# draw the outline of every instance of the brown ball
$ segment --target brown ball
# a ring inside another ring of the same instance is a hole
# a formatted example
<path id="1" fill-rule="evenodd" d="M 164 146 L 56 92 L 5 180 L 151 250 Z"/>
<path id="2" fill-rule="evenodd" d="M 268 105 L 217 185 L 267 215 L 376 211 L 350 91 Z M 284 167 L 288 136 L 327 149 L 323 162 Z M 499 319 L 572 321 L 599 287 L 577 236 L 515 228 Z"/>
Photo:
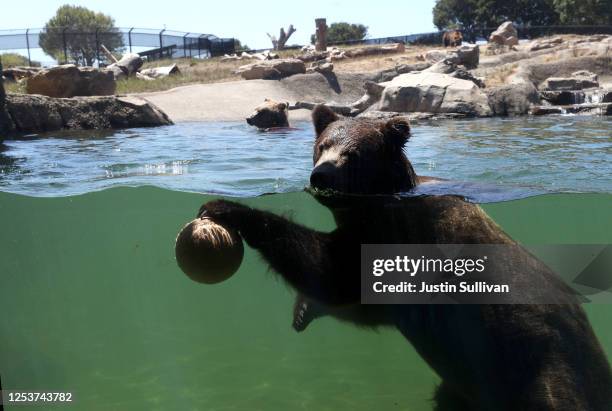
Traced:
<path id="1" fill-rule="evenodd" d="M 216 223 L 209 218 L 198 218 L 189 223 L 181 230 L 176 239 L 175 253 L 177 262 L 182 271 L 193 280 L 201 283 L 212 284 L 224 281 L 232 276 L 240 267 L 244 254 L 244 249 L 241 237 L 233 230 L 224 227 Z"/>

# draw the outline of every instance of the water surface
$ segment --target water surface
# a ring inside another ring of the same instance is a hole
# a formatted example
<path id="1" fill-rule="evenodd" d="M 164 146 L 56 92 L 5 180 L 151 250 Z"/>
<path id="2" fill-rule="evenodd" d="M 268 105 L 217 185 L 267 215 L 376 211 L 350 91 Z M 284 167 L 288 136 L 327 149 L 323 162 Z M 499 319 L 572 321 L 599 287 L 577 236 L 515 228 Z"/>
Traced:
<path id="1" fill-rule="evenodd" d="M 238 196 L 255 196 L 263 193 L 300 191 L 307 183 L 312 164 L 313 129 L 308 122 L 296 123 L 296 130 L 263 134 L 243 123 L 186 123 L 156 128 L 122 130 L 107 132 L 58 132 L 6 141 L 0 146 L 0 190 L 36 196 L 59 196 L 83 193 L 115 186 L 153 185 L 174 190 L 228 194 Z M 551 192 L 610 192 L 612 188 L 612 120 L 605 117 L 551 116 L 545 117 L 500 118 L 427 122 L 413 125 L 413 135 L 405 149 L 418 174 L 454 180 L 444 190 L 470 195 L 478 200 L 488 200 L 478 192 L 493 193 L 493 200 Z M 507 193 L 499 197 L 499 190 Z"/>

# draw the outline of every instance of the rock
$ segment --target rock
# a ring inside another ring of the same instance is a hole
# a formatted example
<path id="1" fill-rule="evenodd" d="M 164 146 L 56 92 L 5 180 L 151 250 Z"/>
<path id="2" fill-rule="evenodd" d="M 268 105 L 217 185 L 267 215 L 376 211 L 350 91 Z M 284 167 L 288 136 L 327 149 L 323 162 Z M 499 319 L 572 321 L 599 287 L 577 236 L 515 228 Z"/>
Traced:
<path id="1" fill-rule="evenodd" d="M 530 110 L 530 114 L 538 116 L 541 115 L 557 114 L 561 114 L 565 112 L 564 111 L 561 107 L 549 106 L 537 106 Z"/>
<path id="2" fill-rule="evenodd" d="M 134 53 L 125 53 L 120 60 L 115 63 L 111 64 L 106 68 L 111 71 L 112 71 L 115 78 L 117 80 L 130 76 L 135 75 L 142 66 L 144 62 L 142 58 L 138 54 Z"/>
<path id="3" fill-rule="evenodd" d="M 117 97 L 113 96 L 99 97 L 54 98 L 38 95 L 11 94 L 7 96 L 6 105 L 12 121 L 14 132 L 39 132 L 63 129 L 100 129 L 155 126 L 172 124 L 168 117 L 159 109 L 145 100 L 137 97 Z"/>
<path id="4" fill-rule="evenodd" d="M 265 129 L 283 127 L 289 127 L 288 116 L 288 103 L 280 103 L 269 99 L 265 99 L 263 104 L 256 107 L 251 115 L 245 119 L 247 123 L 260 129 Z"/>
<path id="5" fill-rule="evenodd" d="M 332 73 L 334 68 L 333 63 L 329 62 L 325 60 L 320 60 L 312 63 L 306 72 L 309 73 L 315 72 L 322 73 Z"/>
<path id="6" fill-rule="evenodd" d="M 5 79 L 15 81 L 19 81 L 23 79 L 27 79 L 41 70 L 41 68 L 37 67 L 11 67 L 2 70 L 2 75 Z"/>
<path id="7" fill-rule="evenodd" d="M 358 48 L 350 49 L 344 51 L 344 55 L 350 58 L 384 54 L 402 53 L 405 52 L 405 43 L 393 43 L 380 46 L 370 46 Z"/>
<path id="8" fill-rule="evenodd" d="M 514 46 L 518 44 L 518 34 L 515 27 L 511 21 L 506 21 L 499 26 L 489 37 L 489 41 L 501 45 L 510 46 Z"/>
<path id="9" fill-rule="evenodd" d="M 570 76 L 575 77 L 586 78 L 594 82 L 598 82 L 598 75 L 587 70 L 578 70 L 580 71 L 573 72 Z"/>
<path id="10" fill-rule="evenodd" d="M 519 82 L 521 83 L 510 84 L 485 90 L 488 97 L 488 101 L 494 115 L 499 115 L 503 116 L 512 115 L 520 115 L 527 114 L 530 108 L 535 104 L 539 104 L 539 96 L 537 90 L 533 84 L 529 82 Z"/>
<path id="11" fill-rule="evenodd" d="M 110 71 L 100 70 L 90 67 L 78 67 L 72 64 L 58 66 L 48 69 L 44 69 L 34 75 L 28 79 L 26 89 L 29 94 L 40 94 L 52 97 L 97 96 L 95 95 L 112 95 L 115 93 L 116 85 L 113 75 Z"/>
<path id="12" fill-rule="evenodd" d="M 301 74 L 306 73 L 306 67 L 303 61 L 291 58 L 289 59 L 279 59 L 259 62 L 239 67 L 234 73 L 239 74 L 246 80 L 256 79 L 278 79 L 290 76 L 296 74 Z"/>
<path id="13" fill-rule="evenodd" d="M 444 50 L 437 50 L 433 49 L 435 50 L 430 50 L 426 52 L 424 56 L 425 60 L 426 61 L 432 63 L 436 63 L 445 59 L 448 57 L 448 53 Z"/>
<path id="14" fill-rule="evenodd" d="M 425 60 L 431 63 L 438 63 L 446 60 L 457 65 L 463 65 L 469 69 L 473 69 L 477 67 L 479 63 L 479 57 L 480 53 L 478 45 L 464 45 L 452 51 L 436 50 L 430 50 L 425 55 Z"/>
<path id="15" fill-rule="evenodd" d="M 468 69 L 473 69 L 477 67 L 479 63 L 480 50 L 478 45 L 463 45 L 454 52 L 457 56 L 456 64 L 463 65 Z"/>
<path id="16" fill-rule="evenodd" d="M 382 93 L 379 110 L 384 111 L 446 113 L 457 113 L 469 116 L 490 116 L 492 113 L 486 94 L 471 81 L 454 78 L 449 75 L 429 72 L 402 74 L 391 81 L 380 84 L 386 87 Z"/>
<path id="17" fill-rule="evenodd" d="M 181 74 L 177 64 L 173 64 L 169 66 L 158 67 L 141 70 L 140 74 L 147 76 L 151 78 L 162 78 L 171 75 Z"/>
<path id="18" fill-rule="evenodd" d="M 480 88 L 484 88 L 485 84 L 482 78 L 476 77 L 473 74 L 466 70 L 462 68 L 457 68 L 454 72 L 450 73 L 451 76 L 455 78 L 471 81 L 475 84 Z"/>
<path id="19" fill-rule="evenodd" d="M 554 105 L 563 105 L 578 104 L 583 103 L 585 99 L 585 95 L 583 91 L 579 90 L 571 91 L 541 91 L 540 94 L 541 98 L 545 100 Z"/>
<path id="20" fill-rule="evenodd" d="M 548 91 L 578 90 L 590 88 L 599 87 L 599 82 L 593 80 L 589 77 L 584 77 L 578 76 L 576 77 L 567 78 L 561 77 L 550 77 L 544 81 L 540 87 L 540 89 Z"/>
<path id="21" fill-rule="evenodd" d="M 403 74 L 415 71 L 422 71 L 430 67 L 432 65 L 427 62 L 418 62 L 411 64 L 401 64 L 397 65 L 393 68 L 380 71 L 375 77 L 375 81 L 380 82 L 384 82 L 389 81 L 401 74 Z"/>
<path id="22" fill-rule="evenodd" d="M 598 103 L 594 104 L 583 104 L 560 106 L 540 106 L 534 107 L 531 111 L 532 115 L 562 114 L 576 114 L 599 115 L 612 115 L 612 103 Z"/>
<path id="23" fill-rule="evenodd" d="M 535 51 L 552 48 L 557 46 L 564 42 L 562 37 L 555 37 L 555 38 L 540 40 L 532 42 L 528 49 L 530 51 Z"/>

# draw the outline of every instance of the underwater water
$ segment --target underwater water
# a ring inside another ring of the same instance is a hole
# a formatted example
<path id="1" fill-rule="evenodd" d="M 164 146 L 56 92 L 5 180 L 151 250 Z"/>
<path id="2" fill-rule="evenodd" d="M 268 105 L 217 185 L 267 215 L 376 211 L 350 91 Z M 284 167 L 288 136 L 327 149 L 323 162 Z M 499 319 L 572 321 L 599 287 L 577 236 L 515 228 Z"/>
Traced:
<path id="1" fill-rule="evenodd" d="M 328 318 L 318 319 L 299 335 L 291 327 L 294 292 L 279 279 L 253 250 L 246 248 L 242 267 L 232 278 L 218 285 L 202 285 L 189 280 L 176 265 L 173 242 L 181 226 L 194 217 L 200 205 L 220 195 L 286 216 L 315 229 L 330 231 L 335 226 L 330 212 L 302 190 L 310 173 L 312 131 L 297 131 L 277 136 L 243 131 L 242 124 L 211 124 L 212 143 L 195 131 L 203 125 L 186 124 L 157 129 L 122 131 L 89 139 L 81 135 L 5 140 L 1 157 L 0 200 L 0 367 L 3 389 L 73 391 L 74 404 L 49 408 L 83 410 L 398 410 L 430 410 L 433 391 L 439 379 L 398 332 L 388 329 L 370 332 Z M 595 119 L 581 125 L 583 118 L 559 117 L 554 120 L 480 120 L 414 126 L 414 136 L 407 150 L 418 172 L 461 181 L 428 188 L 442 192 L 456 186 L 486 203 L 481 206 L 513 239 L 530 244 L 612 244 L 612 188 L 609 158 L 612 144 L 609 120 Z M 586 304 L 589 318 L 608 356 L 612 356 L 611 304 Z M 182 171 L 167 168 L 173 161 L 190 161 Z M 146 165 L 167 164 L 156 172 L 147 173 Z M 39 405 L 6 407 L 6 409 L 45 409 Z M 238 134 L 239 153 L 228 137 Z M 111 168 L 114 176 L 104 176 L 105 168 Z M 256 196 L 273 190 L 277 194 Z M 192 129 L 189 138 L 180 136 Z"/>

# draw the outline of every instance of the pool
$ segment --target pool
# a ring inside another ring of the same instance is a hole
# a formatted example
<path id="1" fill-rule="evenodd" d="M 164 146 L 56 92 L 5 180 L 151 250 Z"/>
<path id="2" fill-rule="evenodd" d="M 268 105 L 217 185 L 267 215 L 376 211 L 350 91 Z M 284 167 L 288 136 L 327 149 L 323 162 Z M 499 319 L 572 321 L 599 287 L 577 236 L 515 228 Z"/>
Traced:
<path id="1" fill-rule="evenodd" d="M 431 410 L 433 389 L 440 380 L 399 333 L 392 330 L 366 331 L 324 317 L 298 335 L 291 327 L 294 292 L 277 279 L 254 251 L 248 248 L 241 268 L 230 280 L 212 287 L 194 283 L 178 270 L 172 246 L 178 229 L 195 215 L 201 203 L 220 197 L 232 197 L 251 206 L 290 216 L 297 222 L 326 232 L 335 226 L 330 212 L 302 190 L 309 178 L 313 133 L 309 124 L 300 123 L 296 130 L 280 133 L 260 133 L 237 123 L 187 123 L 163 128 L 123 130 L 109 133 L 56 133 L 4 141 L 0 158 L 0 242 L 3 252 L 0 262 L 0 367 L 4 389 L 61 390 L 74 392 L 74 410 L 288 410 Z M 553 117 L 545 118 L 491 119 L 428 123 L 413 126 L 413 136 L 406 149 L 418 173 L 451 180 L 421 190 L 461 193 L 481 203 L 486 212 L 517 241 L 535 244 L 612 244 L 611 121 L 603 118 Z M 611 305 L 589 304 L 586 311 L 608 356 L 612 355 Z M 33 409 L 37 407 L 21 406 L 7 409 Z"/>

